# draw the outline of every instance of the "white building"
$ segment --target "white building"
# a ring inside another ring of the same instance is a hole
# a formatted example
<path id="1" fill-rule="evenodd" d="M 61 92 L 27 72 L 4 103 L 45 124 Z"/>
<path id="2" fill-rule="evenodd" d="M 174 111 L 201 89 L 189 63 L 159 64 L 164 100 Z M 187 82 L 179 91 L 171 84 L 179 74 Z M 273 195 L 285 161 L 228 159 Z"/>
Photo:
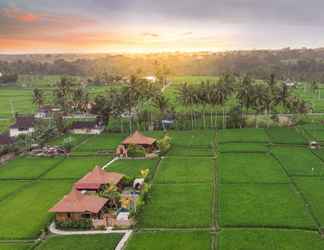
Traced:
<path id="1" fill-rule="evenodd" d="M 73 122 L 71 128 L 70 127 L 70 132 L 74 134 L 90 134 L 94 135 L 97 134 L 101 134 L 104 130 L 105 128 L 103 124 L 98 123 L 94 121 L 79 121 L 77 122 Z"/>
<path id="2" fill-rule="evenodd" d="M 11 126 L 10 127 L 10 132 L 9 130 L 10 137 L 16 137 L 20 135 L 31 135 L 35 130 L 34 126 L 35 122 L 35 118 L 33 117 L 16 117 L 16 123 Z"/>
<path id="3" fill-rule="evenodd" d="M 60 108 L 49 106 L 44 106 L 40 108 L 39 108 L 36 114 L 35 113 L 35 118 L 42 119 L 44 119 L 50 117 L 52 113 L 59 112 L 60 110 Z"/>

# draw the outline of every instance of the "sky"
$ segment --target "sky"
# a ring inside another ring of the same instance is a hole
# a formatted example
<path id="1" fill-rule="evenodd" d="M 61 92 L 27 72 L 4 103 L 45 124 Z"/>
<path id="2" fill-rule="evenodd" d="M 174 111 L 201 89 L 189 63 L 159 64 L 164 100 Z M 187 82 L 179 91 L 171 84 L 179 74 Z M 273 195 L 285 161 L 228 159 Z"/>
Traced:
<path id="1" fill-rule="evenodd" d="M 188 51 L 216 51 L 262 49 L 278 49 L 286 47 L 296 48 L 307 47 L 324 47 L 324 16 L 322 12 L 324 8 L 324 0 L 310 0 L 306 1 L 292 0 L 72 0 L 0 0 L 0 53 L 82 53 L 139 52 Z"/>

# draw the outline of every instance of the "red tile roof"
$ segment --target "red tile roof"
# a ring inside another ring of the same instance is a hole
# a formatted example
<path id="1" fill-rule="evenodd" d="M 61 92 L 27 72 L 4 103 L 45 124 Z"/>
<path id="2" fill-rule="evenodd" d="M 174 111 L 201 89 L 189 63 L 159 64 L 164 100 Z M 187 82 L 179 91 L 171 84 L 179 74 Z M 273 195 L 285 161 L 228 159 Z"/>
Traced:
<path id="1" fill-rule="evenodd" d="M 93 171 L 90 172 L 82 178 L 77 182 L 75 184 L 75 188 L 79 190 L 95 190 L 99 189 L 102 185 L 108 184 L 117 185 L 121 180 L 124 176 L 124 175 L 118 173 L 112 172 L 107 172 L 104 170 L 97 166 L 98 167 L 95 167 Z"/>
<path id="2" fill-rule="evenodd" d="M 135 131 L 132 135 L 128 136 L 122 143 L 122 144 L 127 145 L 131 144 L 138 145 L 152 145 L 155 141 L 156 143 L 156 139 L 151 137 L 148 137 L 144 135 L 138 131 Z"/>
<path id="3" fill-rule="evenodd" d="M 103 198 L 92 195 L 81 194 L 78 190 L 73 190 L 67 195 L 52 208 L 49 210 L 50 212 L 61 213 L 67 212 L 76 213 L 81 213 L 85 212 L 98 213 L 104 206 L 108 201 L 108 199 Z"/>

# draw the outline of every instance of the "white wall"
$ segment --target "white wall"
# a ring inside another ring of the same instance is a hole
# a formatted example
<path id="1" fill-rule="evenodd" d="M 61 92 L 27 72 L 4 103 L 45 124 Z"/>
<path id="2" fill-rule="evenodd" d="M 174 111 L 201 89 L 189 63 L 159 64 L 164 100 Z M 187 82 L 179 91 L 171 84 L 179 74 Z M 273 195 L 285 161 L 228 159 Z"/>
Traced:
<path id="1" fill-rule="evenodd" d="M 16 128 L 10 128 L 10 137 L 16 137 L 23 134 L 32 134 L 34 132 L 34 128 L 29 128 L 28 130 L 20 131 Z"/>
<path id="2" fill-rule="evenodd" d="M 69 130 L 72 132 L 70 133 L 77 134 L 93 134 L 93 135 L 97 134 L 101 134 L 104 130 L 104 128 L 100 128 L 102 129 L 90 129 L 92 130 L 84 129 L 75 129 Z"/>

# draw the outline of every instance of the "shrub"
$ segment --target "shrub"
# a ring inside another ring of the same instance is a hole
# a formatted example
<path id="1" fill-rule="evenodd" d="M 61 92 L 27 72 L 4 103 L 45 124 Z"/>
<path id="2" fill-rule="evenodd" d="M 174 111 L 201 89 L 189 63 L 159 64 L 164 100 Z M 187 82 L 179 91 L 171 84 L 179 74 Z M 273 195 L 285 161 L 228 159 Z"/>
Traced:
<path id="1" fill-rule="evenodd" d="M 165 154 L 170 150 L 171 146 L 171 137 L 167 135 L 165 135 L 162 139 L 158 140 L 158 145 L 161 155 L 164 155 Z"/>
<path id="2" fill-rule="evenodd" d="M 78 221 L 68 221 L 62 222 L 56 221 L 56 223 L 55 223 L 57 228 L 60 229 L 67 230 L 65 229 L 72 230 L 88 230 L 92 228 L 93 226 L 92 221 L 89 219 L 82 219 Z"/>
<path id="3" fill-rule="evenodd" d="M 142 146 L 136 145 L 132 145 L 132 144 L 128 146 L 128 156 L 131 157 L 145 157 L 146 153 L 145 155 L 145 150 Z"/>

